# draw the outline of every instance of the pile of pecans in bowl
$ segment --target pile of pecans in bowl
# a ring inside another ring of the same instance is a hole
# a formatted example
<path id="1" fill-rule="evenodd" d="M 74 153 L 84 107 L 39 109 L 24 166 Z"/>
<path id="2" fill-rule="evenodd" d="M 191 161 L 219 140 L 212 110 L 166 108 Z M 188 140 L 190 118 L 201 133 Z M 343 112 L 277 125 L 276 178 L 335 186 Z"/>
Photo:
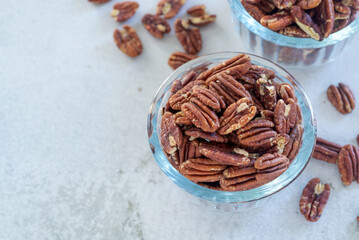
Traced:
<path id="1" fill-rule="evenodd" d="M 241 0 L 243 6 L 252 17 L 266 27 L 283 35 L 302 38 L 311 38 L 320 41 L 327 37 L 331 34 L 340 30 L 347 26 L 356 19 L 359 8 L 359 0 L 273 0 Z"/>
<path id="2" fill-rule="evenodd" d="M 161 145 L 171 163 L 183 175 L 190 180 L 203 186 L 212 189 L 226 191 L 241 191 L 256 188 L 273 180 L 286 171 L 300 149 L 303 131 L 301 113 L 293 87 L 286 83 L 278 83 L 274 81 L 275 73 L 271 70 L 264 67 L 252 64 L 249 56 L 241 54 L 197 75 L 193 72 L 189 73 L 182 81 L 177 80 L 172 84 L 171 95 L 165 107 L 161 121 Z"/>

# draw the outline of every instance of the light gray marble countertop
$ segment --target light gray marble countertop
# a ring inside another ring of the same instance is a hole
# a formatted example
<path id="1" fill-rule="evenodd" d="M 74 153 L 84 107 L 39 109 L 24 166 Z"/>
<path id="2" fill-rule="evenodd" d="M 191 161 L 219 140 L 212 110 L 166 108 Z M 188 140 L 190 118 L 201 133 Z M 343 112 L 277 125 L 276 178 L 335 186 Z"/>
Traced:
<path id="1" fill-rule="evenodd" d="M 359 224 L 355 221 L 359 211 L 359 185 L 354 183 L 349 187 L 343 187 L 336 166 L 312 159 L 300 177 L 265 207 L 240 213 L 220 213 L 193 204 L 161 171 L 152 157 L 147 141 L 146 122 L 150 103 L 158 87 L 171 71 L 167 64 L 168 54 L 181 48 L 173 32 L 162 40 L 153 38 L 143 27 L 140 20 L 145 13 L 154 13 L 157 1 L 141 0 L 138 12 L 127 23 L 135 27 L 143 42 L 144 48 L 143 54 L 135 59 L 130 59 L 120 52 L 113 42 L 112 33 L 120 25 L 108 16 L 115 1 L 99 6 L 80 0 L 45 1 L 39 0 L 25 1 L 0 1 L 0 143 L 0 240 L 41 239 L 121 239 L 172 239 L 359 239 Z M 293 75 L 299 80 L 311 99 L 316 113 L 319 135 L 342 144 L 355 144 L 355 138 L 359 131 L 359 109 L 346 116 L 339 114 L 328 102 L 325 92 L 330 83 L 346 82 L 359 97 L 358 57 L 359 53 L 359 39 L 357 35 L 349 47 L 336 62 L 314 70 L 292 71 Z M 182 16 L 187 8 L 197 3 L 206 3 L 210 12 L 219 15 L 216 23 L 202 30 L 204 44 L 201 54 L 220 51 L 246 50 L 234 33 L 227 2 L 215 0 L 199 1 L 189 0 L 178 16 Z M 316 223 L 307 222 L 300 213 L 298 205 L 302 190 L 308 180 L 316 176 L 332 185 L 332 192 L 322 218 Z"/>

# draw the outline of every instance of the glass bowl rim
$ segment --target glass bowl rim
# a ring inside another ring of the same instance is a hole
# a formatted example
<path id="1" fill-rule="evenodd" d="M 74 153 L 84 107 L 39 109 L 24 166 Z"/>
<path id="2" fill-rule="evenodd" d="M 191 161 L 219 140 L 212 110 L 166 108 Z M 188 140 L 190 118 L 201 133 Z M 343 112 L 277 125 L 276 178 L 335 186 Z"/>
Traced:
<path id="1" fill-rule="evenodd" d="M 316 121 L 311 101 L 299 83 L 292 75 L 279 65 L 272 61 L 257 55 L 243 52 L 226 51 L 207 54 L 192 60 L 184 64 L 172 72 L 159 87 L 152 101 L 147 120 L 147 128 L 149 144 L 152 151 L 153 156 L 163 173 L 175 183 L 178 187 L 194 196 L 217 203 L 229 203 L 238 202 L 242 195 L 258 194 L 265 189 L 263 188 L 274 184 L 274 182 L 282 177 L 286 172 L 274 180 L 257 188 L 244 191 L 235 191 L 231 192 L 214 190 L 203 187 L 187 179 L 174 168 L 165 155 L 162 148 L 159 140 L 156 135 L 157 134 L 157 117 L 160 117 L 161 111 L 158 106 L 157 102 L 163 97 L 157 98 L 163 88 L 164 90 L 163 96 L 169 89 L 165 90 L 176 79 L 184 74 L 188 73 L 188 68 L 200 63 L 204 63 L 216 57 L 229 58 L 239 54 L 246 54 L 252 57 L 261 59 L 279 68 L 291 77 L 296 86 L 293 86 L 299 90 L 308 106 L 310 113 L 310 125 L 313 129 L 313 135 L 314 141 L 311 147 L 310 155 L 309 155 L 301 169 L 296 171 L 297 174 L 279 188 L 271 192 L 260 197 L 242 201 L 240 203 L 256 201 L 266 198 L 282 190 L 291 184 L 303 171 L 306 167 L 312 155 L 316 141 L 317 133 Z M 155 154 L 159 149 L 162 154 L 164 159 L 158 159 Z M 157 108 L 157 112 L 155 116 L 151 116 L 154 108 Z M 158 147 L 158 149 L 155 148 L 152 143 L 153 139 Z M 168 165 L 164 167 L 162 160 Z M 153 119 L 156 119 L 155 124 L 152 124 Z M 220 56 L 227 54 L 232 56 Z M 299 155 L 300 150 L 298 152 Z"/>
<path id="2" fill-rule="evenodd" d="M 263 26 L 252 17 L 245 9 L 240 1 L 241 0 L 227 0 L 234 3 L 236 9 L 234 9 L 231 3 L 230 7 L 232 10 L 232 14 L 237 18 L 252 32 L 259 36 L 265 40 L 276 44 L 282 46 L 301 49 L 312 48 L 320 48 L 325 47 L 336 44 L 339 42 L 348 38 L 354 34 L 359 30 L 359 16 L 354 21 L 344 28 L 334 33 L 330 34 L 330 36 L 322 41 L 318 41 L 310 38 L 301 38 L 286 36 L 278 33 L 267 28 Z"/>

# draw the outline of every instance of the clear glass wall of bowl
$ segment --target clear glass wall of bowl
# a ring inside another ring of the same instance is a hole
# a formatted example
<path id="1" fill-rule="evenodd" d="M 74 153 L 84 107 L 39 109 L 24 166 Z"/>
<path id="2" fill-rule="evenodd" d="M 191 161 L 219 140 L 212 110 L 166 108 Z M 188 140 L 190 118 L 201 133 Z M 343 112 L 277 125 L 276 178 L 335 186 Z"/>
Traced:
<path id="1" fill-rule="evenodd" d="M 264 27 L 252 17 L 247 12 L 239 0 L 228 0 L 231 9 L 233 22 L 235 26 L 235 30 L 241 39 L 241 44 L 251 52 L 271 60 L 283 66 L 291 68 L 299 68 L 319 66 L 333 61 L 340 56 L 344 49 L 349 48 L 350 43 L 359 29 L 359 18 L 358 18 L 345 28 L 337 32 L 332 34 L 327 38 L 322 41 L 318 41 L 308 38 L 297 38 L 282 35 Z"/>
<path id="2" fill-rule="evenodd" d="M 314 146 L 316 138 L 316 125 L 310 101 L 303 90 L 291 75 L 286 71 L 277 65 L 263 58 L 250 54 L 252 63 L 266 67 L 276 72 L 277 76 L 275 81 L 281 83 L 283 82 L 290 83 L 295 89 L 299 104 L 302 110 L 304 131 L 302 146 L 296 158 L 286 172 L 273 181 L 255 189 L 244 191 L 232 192 L 218 191 L 205 188 L 190 181 L 178 172 L 170 163 L 167 159 L 160 145 L 160 126 L 162 111 L 170 95 L 169 91 L 173 82 L 177 79 L 182 79 L 184 75 L 192 71 L 201 72 L 206 68 L 212 67 L 240 53 L 234 52 L 222 52 L 201 57 L 183 65 L 172 73 L 164 82 L 160 87 L 153 100 L 151 106 L 147 124 L 149 143 L 155 159 L 161 169 L 177 186 L 186 191 L 192 200 L 213 209 L 224 211 L 239 211 L 260 206 L 269 201 L 268 197 L 283 189 L 295 179 L 303 170 L 307 164 L 311 156 Z"/>

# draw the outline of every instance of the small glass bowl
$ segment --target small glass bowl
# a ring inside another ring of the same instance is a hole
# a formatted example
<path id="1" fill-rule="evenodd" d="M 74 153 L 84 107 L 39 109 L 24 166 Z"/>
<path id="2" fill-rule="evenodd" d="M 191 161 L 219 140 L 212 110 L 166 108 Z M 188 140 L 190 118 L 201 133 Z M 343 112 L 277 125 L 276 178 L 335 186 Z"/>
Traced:
<path id="1" fill-rule="evenodd" d="M 233 22 L 234 22 L 236 31 L 238 32 L 245 47 L 251 52 L 276 62 L 281 65 L 287 68 L 299 68 L 319 66 L 335 60 L 341 53 L 346 46 L 348 46 L 359 29 L 359 17 L 355 19 L 352 23 L 341 30 L 332 34 L 327 38 L 322 41 L 318 41 L 308 38 L 298 38 L 286 36 L 273 31 L 263 26 L 252 17 L 249 14 L 243 6 L 240 0 L 228 0 L 231 9 Z"/>
<path id="2" fill-rule="evenodd" d="M 290 84 L 294 87 L 298 102 L 302 110 L 304 132 L 303 133 L 303 142 L 297 156 L 290 166 L 284 173 L 274 180 L 264 185 L 257 188 L 245 191 L 229 192 L 213 190 L 203 187 L 190 181 L 177 171 L 171 164 L 166 157 L 162 149 L 160 142 L 160 129 L 162 110 L 168 100 L 172 83 L 177 79 L 183 79 L 184 76 L 191 71 L 200 72 L 207 68 L 214 66 L 241 53 L 239 52 L 222 52 L 207 55 L 193 60 L 183 65 L 173 72 L 162 84 L 153 99 L 148 117 L 147 128 L 150 147 L 157 163 L 162 170 L 175 184 L 189 193 L 195 201 L 214 209 L 225 211 L 239 211 L 260 206 L 273 194 L 283 189 L 293 181 L 303 170 L 307 164 L 311 156 L 316 140 L 316 124 L 312 107 L 310 101 L 298 83 L 291 74 L 276 64 L 259 56 L 248 54 L 251 57 L 252 63 L 266 67 L 274 71 L 277 76 L 274 80 L 280 83 L 285 82 Z"/>

